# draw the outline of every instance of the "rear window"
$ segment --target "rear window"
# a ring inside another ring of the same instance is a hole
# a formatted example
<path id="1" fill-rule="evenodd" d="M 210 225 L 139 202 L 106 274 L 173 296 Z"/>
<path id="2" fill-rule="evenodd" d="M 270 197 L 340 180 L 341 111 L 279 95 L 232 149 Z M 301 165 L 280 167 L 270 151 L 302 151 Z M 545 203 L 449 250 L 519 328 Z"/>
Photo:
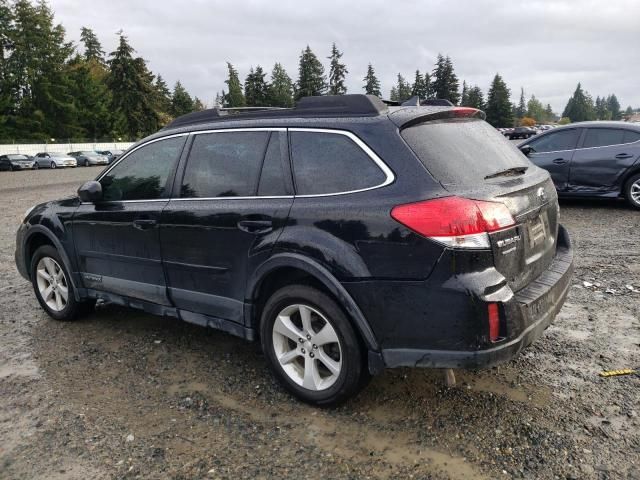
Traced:
<path id="1" fill-rule="evenodd" d="M 625 131 L 620 129 L 615 129 L 598 128 L 594 129 L 588 129 L 586 135 L 583 146 L 585 148 L 599 147 L 620 144 L 624 143 L 623 139 Z"/>
<path id="2" fill-rule="evenodd" d="M 626 143 L 631 143 L 636 142 L 640 140 L 640 132 L 628 130 L 626 130 L 625 133 L 623 142 Z"/>
<path id="3" fill-rule="evenodd" d="M 481 120 L 464 119 L 466 120 L 447 120 L 422 123 L 405 129 L 401 132 L 402 136 L 434 178 L 443 184 L 462 185 L 474 183 L 488 176 L 507 169 L 532 165 L 523 155 L 489 124 Z"/>

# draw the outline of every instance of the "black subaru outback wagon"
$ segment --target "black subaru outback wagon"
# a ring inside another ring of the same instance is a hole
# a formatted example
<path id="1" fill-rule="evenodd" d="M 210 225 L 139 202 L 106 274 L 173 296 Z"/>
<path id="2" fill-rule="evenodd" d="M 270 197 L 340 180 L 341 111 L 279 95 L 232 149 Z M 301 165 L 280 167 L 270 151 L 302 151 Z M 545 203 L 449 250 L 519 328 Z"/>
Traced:
<path id="1" fill-rule="evenodd" d="M 547 172 L 533 165 L 486 122 L 479 110 L 449 106 L 388 106 L 372 95 L 303 98 L 294 109 L 234 114 L 216 109 L 182 116 L 161 131 L 137 143 L 104 172 L 80 188 L 77 197 L 40 204 L 28 212 L 17 234 L 16 264 L 22 275 L 33 283 L 36 298 L 51 317 L 65 321 L 85 312 L 99 299 L 215 328 L 249 340 L 260 339 L 268 364 L 287 389 L 305 401 L 327 405 L 348 398 L 385 367 L 477 368 L 508 360 L 541 335 L 564 304 L 574 263 L 569 237 L 560 223 L 556 191 Z"/>

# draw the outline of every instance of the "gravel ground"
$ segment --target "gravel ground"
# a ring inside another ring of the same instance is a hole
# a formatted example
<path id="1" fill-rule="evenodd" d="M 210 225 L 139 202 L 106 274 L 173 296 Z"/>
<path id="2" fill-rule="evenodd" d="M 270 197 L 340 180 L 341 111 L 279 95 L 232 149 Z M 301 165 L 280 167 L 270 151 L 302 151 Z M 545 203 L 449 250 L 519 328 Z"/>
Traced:
<path id="1" fill-rule="evenodd" d="M 219 332 L 112 306 L 102 306 L 92 316 L 70 324 L 52 321 L 41 311 L 27 282 L 14 270 L 14 233 L 24 211 L 35 203 L 71 194 L 83 180 L 96 176 L 97 168 L 71 170 L 0 173 L 0 440 L 0 478 L 22 479 L 149 478 L 351 478 L 480 479 L 509 478 L 548 479 L 640 479 L 639 376 L 599 378 L 600 370 L 640 367 L 640 290 L 639 213 L 618 202 L 563 202 L 561 217 L 574 239 L 577 267 L 568 301 L 556 321 L 538 342 L 508 364 L 482 372 L 457 372 L 458 387 L 445 389 L 440 371 L 393 369 L 378 377 L 354 400 L 335 410 L 318 410 L 292 400 L 272 379 L 257 346 Z"/>

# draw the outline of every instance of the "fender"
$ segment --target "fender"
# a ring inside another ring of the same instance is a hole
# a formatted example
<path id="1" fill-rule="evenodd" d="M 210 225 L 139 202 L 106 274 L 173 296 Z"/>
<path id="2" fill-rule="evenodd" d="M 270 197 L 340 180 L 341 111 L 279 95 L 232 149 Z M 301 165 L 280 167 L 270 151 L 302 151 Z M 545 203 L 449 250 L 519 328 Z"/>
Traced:
<path id="1" fill-rule="evenodd" d="M 373 332 L 357 304 L 331 272 L 315 261 L 302 255 L 294 253 L 281 253 L 273 256 L 259 266 L 248 280 L 245 298 L 251 299 L 251 305 L 263 280 L 270 272 L 283 267 L 292 267 L 304 271 L 322 283 L 334 296 L 352 318 L 368 349 L 374 352 L 379 352 L 380 348 Z M 252 325 L 253 308 L 246 308 L 245 313 L 245 322 L 247 326 Z"/>
<path id="2" fill-rule="evenodd" d="M 28 259 L 28 254 L 27 247 L 33 235 L 39 233 L 47 237 L 59 253 L 70 275 L 70 280 L 74 288 L 74 296 L 77 301 L 81 300 L 79 289 L 74 266 L 60 240 L 47 228 L 39 224 L 35 224 L 29 226 L 21 246 L 22 254 L 25 264 L 26 270 L 30 275 L 30 259 Z"/>

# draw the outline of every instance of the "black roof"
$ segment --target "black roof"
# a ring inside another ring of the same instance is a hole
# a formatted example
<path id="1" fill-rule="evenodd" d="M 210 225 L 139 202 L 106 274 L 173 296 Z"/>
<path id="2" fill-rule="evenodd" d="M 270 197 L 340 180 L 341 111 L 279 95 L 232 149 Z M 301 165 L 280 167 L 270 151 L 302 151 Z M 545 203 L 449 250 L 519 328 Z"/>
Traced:
<path id="1" fill-rule="evenodd" d="M 293 117 L 297 118 L 304 117 L 361 117 L 376 116 L 388 113 L 388 107 L 381 99 L 373 95 L 349 94 L 347 95 L 338 95 L 303 97 L 293 108 L 215 108 L 187 114 L 179 117 L 167 125 L 164 129 L 171 129 L 196 124 L 230 120 Z"/>

